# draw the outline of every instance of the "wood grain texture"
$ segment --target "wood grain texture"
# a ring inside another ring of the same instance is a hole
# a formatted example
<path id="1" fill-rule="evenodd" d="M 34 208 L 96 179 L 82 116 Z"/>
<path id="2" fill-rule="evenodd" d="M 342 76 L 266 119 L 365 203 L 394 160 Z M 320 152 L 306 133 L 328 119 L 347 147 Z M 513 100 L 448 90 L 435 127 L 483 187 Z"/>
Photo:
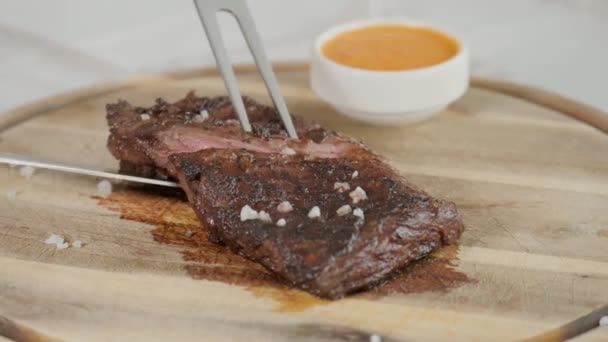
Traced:
<path id="1" fill-rule="evenodd" d="M 557 111 L 593 126 L 608 134 L 608 114 L 591 106 L 572 100 L 560 95 L 530 86 L 526 86 L 509 82 L 479 78 L 472 80 L 473 87 L 486 89 L 523 99 L 547 108 Z"/>
<path id="2" fill-rule="evenodd" d="M 260 282 L 266 275 L 254 266 L 236 282 L 223 276 L 244 273 L 246 262 L 219 247 L 196 242 L 157 243 L 158 234 L 176 234 L 187 227 L 202 235 L 184 201 L 116 183 L 115 192 L 106 202 L 95 199 L 97 179 L 38 170 L 27 180 L 15 168 L 0 167 L 0 316 L 39 334 L 63 340 L 217 340 L 367 340 L 375 333 L 387 340 L 510 340 L 541 336 L 608 304 L 608 137 L 595 129 L 549 110 L 485 90 L 473 89 L 437 118 L 410 127 L 372 128 L 337 115 L 309 91 L 305 69 L 283 67 L 277 74 L 291 111 L 364 140 L 409 179 L 432 194 L 454 201 L 464 213 L 466 230 L 458 247 L 439 250 L 429 260 L 447 261 L 454 272 L 463 273 L 470 281 L 424 291 L 363 293 L 340 301 L 326 302 L 269 281 Z M 206 95 L 224 94 L 223 82 L 215 75 L 200 72 L 176 74 L 100 89 L 97 95 L 92 89 L 19 110 L 3 124 L 8 127 L 0 137 L 0 150 L 113 171 L 117 164 L 105 149 L 104 104 L 122 98 L 145 106 L 160 96 L 174 101 L 191 89 Z M 242 92 L 263 101 L 268 99 L 261 80 L 246 67 L 238 72 Z M 52 232 L 85 242 L 84 248 L 59 251 L 42 243 Z M 422 264 L 417 280 L 424 284 L 451 281 L 432 268 L 433 263 Z M 155 208 L 156 214 L 149 220 L 136 219 L 151 212 L 145 208 Z M 11 190 L 17 193 L 14 201 L 3 195 Z M 552 335 L 555 341 L 566 335 Z M 192 257 L 204 253 L 205 259 Z"/>

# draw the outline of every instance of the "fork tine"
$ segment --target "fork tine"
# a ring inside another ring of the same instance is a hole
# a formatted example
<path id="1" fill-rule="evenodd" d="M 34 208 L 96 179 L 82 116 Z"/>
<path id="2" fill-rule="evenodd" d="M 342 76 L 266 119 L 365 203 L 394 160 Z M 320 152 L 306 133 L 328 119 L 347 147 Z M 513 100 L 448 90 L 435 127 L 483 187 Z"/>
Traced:
<path id="1" fill-rule="evenodd" d="M 210 44 L 217 64 L 223 77 L 229 96 L 234 107 L 243 130 L 250 133 L 252 130 L 234 72 L 227 53 L 220 33 L 216 15 L 217 11 L 222 9 L 221 2 L 205 0 L 194 0 L 195 4 L 203 26 Z"/>
<path id="2" fill-rule="evenodd" d="M 297 134 L 283 97 L 281 93 L 271 65 L 266 55 L 263 45 L 252 17 L 245 1 L 236 1 L 240 6 L 232 9 L 233 13 L 237 19 L 247 43 L 266 85 L 268 91 L 290 137 L 297 139 Z"/>
<path id="3" fill-rule="evenodd" d="M 298 139 L 298 136 L 271 66 L 245 0 L 194 0 L 197 9 L 213 51 L 216 60 L 225 82 L 232 102 L 244 130 L 250 132 L 251 128 L 234 73 L 220 35 L 216 14 L 219 11 L 226 11 L 233 15 L 239 24 L 241 31 L 244 36 L 269 93 L 277 110 L 286 130 L 291 138 Z"/>

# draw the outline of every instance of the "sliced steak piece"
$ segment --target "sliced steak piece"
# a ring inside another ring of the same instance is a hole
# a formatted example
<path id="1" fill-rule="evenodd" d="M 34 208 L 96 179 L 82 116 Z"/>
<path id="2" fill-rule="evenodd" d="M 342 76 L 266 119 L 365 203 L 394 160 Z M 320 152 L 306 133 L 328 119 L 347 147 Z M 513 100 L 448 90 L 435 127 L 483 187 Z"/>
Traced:
<path id="1" fill-rule="evenodd" d="M 283 277 L 293 285 L 323 297 L 335 298 L 379 280 L 395 269 L 422 257 L 443 244 L 455 243 L 462 231 L 460 215 L 452 203 L 434 199 L 408 184 L 392 170 L 371 154 L 363 154 L 337 159 L 310 159 L 302 155 L 290 156 L 235 150 L 210 149 L 188 154 L 174 154 L 169 158 L 178 172 L 180 182 L 201 221 L 209 228 L 212 239 L 226 244 L 234 251 L 260 263 Z M 243 221 L 241 210 L 246 206 L 268 213 L 271 218 L 263 217 Z M 363 188 L 367 198 L 354 203 L 353 192 L 358 187 Z M 288 201 L 294 210 L 287 212 L 279 210 L 279 204 Z M 315 206 L 321 210 L 317 219 L 309 217 L 310 210 Z M 280 219 L 285 220 L 285 225 L 277 224 Z M 359 173 L 355 179 L 351 178 L 354 172 Z"/>
<path id="2" fill-rule="evenodd" d="M 329 131 L 317 125 L 307 127 L 297 117 L 294 123 L 301 139 L 299 141 L 290 139 L 282 127 L 281 121 L 273 108 L 259 104 L 244 96 L 245 105 L 252 125 L 253 134 L 243 134 L 228 97 L 209 98 L 196 96 L 191 92 L 184 99 L 172 104 L 160 99 L 150 108 L 132 106 L 126 100 L 106 105 L 110 135 L 108 141 L 108 148 L 113 155 L 121 161 L 121 172 L 150 177 L 167 178 L 175 174 L 175 170 L 169 170 L 168 156 L 175 153 L 193 152 L 210 148 L 244 149 L 266 153 L 302 153 L 312 156 L 326 158 L 338 157 L 356 145 L 352 140 Z"/>
<path id="3" fill-rule="evenodd" d="M 210 229 L 210 240 L 228 245 L 233 251 L 262 264 L 295 286 L 323 297 L 336 298 L 374 283 L 396 269 L 424 256 L 444 244 L 454 243 L 461 235 L 463 228 L 461 216 L 452 203 L 433 198 L 408 183 L 371 151 L 351 139 L 317 126 L 307 126 L 296 118 L 295 122 L 301 141 L 289 139 L 273 109 L 244 98 L 255 131 L 250 134 L 242 134 L 231 105 L 226 98 L 200 98 L 190 93 L 186 98 L 173 104 L 160 100 L 151 108 L 134 107 L 124 101 L 107 106 L 110 131 L 108 146 L 113 155 L 121 161 L 121 171 L 144 176 L 178 178 L 200 220 Z"/>

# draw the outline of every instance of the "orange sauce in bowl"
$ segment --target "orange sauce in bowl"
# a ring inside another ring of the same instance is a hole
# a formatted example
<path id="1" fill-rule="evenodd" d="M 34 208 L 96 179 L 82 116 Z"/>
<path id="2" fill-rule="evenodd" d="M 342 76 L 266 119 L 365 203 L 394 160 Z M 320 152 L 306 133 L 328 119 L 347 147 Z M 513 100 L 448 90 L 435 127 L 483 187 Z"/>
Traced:
<path id="1" fill-rule="evenodd" d="M 356 68 L 380 71 L 391 71 L 415 69 L 426 67 L 441 63 L 451 58 L 457 54 L 460 48 L 459 43 L 452 38 L 438 31 L 425 27 L 419 27 L 395 24 L 384 24 L 371 26 L 340 33 L 322 45 L 322 53 L 328 58 L 340 64 Z"/>

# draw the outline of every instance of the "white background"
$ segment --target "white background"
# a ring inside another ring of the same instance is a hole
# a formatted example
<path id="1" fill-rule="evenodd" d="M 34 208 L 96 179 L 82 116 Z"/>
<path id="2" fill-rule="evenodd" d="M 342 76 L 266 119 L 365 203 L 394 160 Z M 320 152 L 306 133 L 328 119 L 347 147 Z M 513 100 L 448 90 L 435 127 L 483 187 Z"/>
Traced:
<path id="1" fill-rule="evenodd" d="M 270 57 L 275 61 L 302 60 L 308 57 L 310 43 L 318 33 L 329 26 L 352 19 L 370 16 L 370 6 L 377 15 L 402 16 L 446 26 L 470 42 L 473 55 L 473 71 L 477 74 L 520 81 L 548 88 L 608 110 L 608 0 L 390 0 L 380 1 L 356 0 L 250 0 L 249 3 Z M 0 112 L 30 101 L 94 83 L 121 80 L 137 74 L 197 67 L 214 63 L 191 0 L 0 0 Z M 229 20 L 222 20 L 225 36 L 234 62 L 250 61 L 250 57 L 234 23 Z"/>

